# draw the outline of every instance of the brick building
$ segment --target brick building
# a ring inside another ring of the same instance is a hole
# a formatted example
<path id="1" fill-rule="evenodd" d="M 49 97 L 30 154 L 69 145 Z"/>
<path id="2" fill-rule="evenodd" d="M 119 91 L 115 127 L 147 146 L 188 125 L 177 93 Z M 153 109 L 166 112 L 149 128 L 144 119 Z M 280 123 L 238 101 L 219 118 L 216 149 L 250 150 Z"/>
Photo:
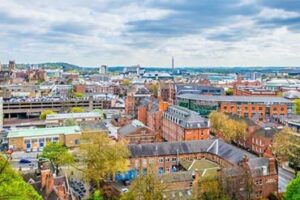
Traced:
<path id="1" fill-rule="evenodd" d="M 139 172 L 147 173 L 149 167 L 156 170 L 158 174 L 173 173 L 177 172 L 182 161 L 189 161 L 202 159 L 204 158 L 217 164 L 221 167 L 222 179 L 230 180 L 232 184 L 237 183 L 229 190 L 239 199 L 248 199 L 245 195 L 246 187 L 248 182 L 251 182 L 249 191 L 251 199 L 258 199 L 264 197 L 266 197 L 272 193 L 278 191 L 278 173 L 277 166 L 274 158 L 264 158 L 254 156 L 220 140 L 199 140 L 197 141 L 187 141 L 163 143 L 139 144 L 135 144 L 129 145 L 130 155 L 130 169 Z M 243 173 L 237 173 L 238 171 Z"/>
<path id="2" fill-rule="evenodd" d="M 233 95 L 236 96 L 277 96 L 278 94 L 278 92 L 270 90 L 260 87 L 234 87 L 233 90 Z"/>
<path id="3" fill-rule="evenodd" d="M 133 120 L 133 121 L 126 125 L 118 129 L 118 137 L 123 138 L 128 141 L 129 144 L 135 143 L 133 144 L 146 143 L 151 143 L 155 141 L 156 141 L 156 136 L 155 132 L 141 122 L 137 120 Z"/>
<path id="4" fill-rule="evenodd" d="M 162 120 L 162 130 L 161 135 L 165 140 L 170 141 L 194 140 L 204 140 L 209 138 L 209 130 L 210 126 L 208 120 L 202 117 L 197 113 L 188 109 L 182 107 L 176 106 L 169 106 L 167 110 L 164 112 Z"/>
<path id="5" fill-rule="evenodd" d="M 50 142 L 59 142 L 63 144 L 68 147 L 74 147 L 79 145 L 81 135 L 81 131 L 79 126 L 68 126 L 66 127 L 43 128 L 32 128 L 16 129 L 9 131 L 7 136 L 8 140 L 9 147 L 15 150 L 20 151 L 42 151 L 45 146 Z"/>
<path id="6" fill-rule="evenodd" d="M 285 116 L 293 112 L 293 102 L 287 99 L 281 97 L 261 96 L 212 96 L 206 95 L 188 94 L 184 94 L 177 97 L 177 104 L 181 106 L 186 107 L 199 113 L 202 115 L 208 115 L 211 111 L 215 110 L 226 113 L 236 114 L 242 117 L 251 118 L 255 115 L 259 115 L 259 119 L 263 120 L 270 116 Z"/>

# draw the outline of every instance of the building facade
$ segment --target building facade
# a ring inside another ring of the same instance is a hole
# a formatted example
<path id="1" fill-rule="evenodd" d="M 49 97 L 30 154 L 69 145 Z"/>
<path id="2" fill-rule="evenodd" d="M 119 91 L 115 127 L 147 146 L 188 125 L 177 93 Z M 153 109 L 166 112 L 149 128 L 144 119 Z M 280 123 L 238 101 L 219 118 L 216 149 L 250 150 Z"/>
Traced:
<path id="1" fill-rule="evenodd" d="M 164 112 L 162 120 L 162 131 L 161 135 L 164 140 L 168 141 L 172 141 L 195 140 L 204 140 L 209 138 L 209 131 L 210 125 L 208 120 L 202 117 L 197 113 L 188 109 L 182 107 L 176 106 L 169 106 L 167 110 Z"/>

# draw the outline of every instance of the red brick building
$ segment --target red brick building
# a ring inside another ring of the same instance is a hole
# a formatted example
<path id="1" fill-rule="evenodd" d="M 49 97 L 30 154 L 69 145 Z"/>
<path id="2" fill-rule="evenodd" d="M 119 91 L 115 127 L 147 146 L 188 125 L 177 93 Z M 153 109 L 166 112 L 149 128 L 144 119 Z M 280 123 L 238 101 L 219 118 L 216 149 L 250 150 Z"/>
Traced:
<path id="1" fill-rule="evenodd" d="M 209 138 L 209 130 L 210 126 L 208 120 L 202 117 L 197 113 L 185 108 L 177 106 L 169 106 L 167 110 L 164 112 L 162 122 L 162 130 L 161 137 L 167 141 L 172 141 L 193 140 L 204 140 Z"/>
<path id="2" fill-rule="evenodd" d="M 156 136 L 155 132 L 141 122 L 137 120 L 133 120 L 133 121 L 126 125 L 118 129 L 118 137 L 122 138 L 128 141 L 129 145 L 130 144 L 151 143 L 156 141 L 157 136 Z"/>
<path id="3" fill-rule="evenodd" d="M 250 199 L 259 199 L 263 197 L 268 197 L 270 194 L 278 191 L 278 173 L 277 166 L 274 158 L 269 158 L 257 157 L 252 155 L 220 140 L 200 140 L 196 141 L 188 141 L 161 143 L 135 144 L 129 145 L 130 155 L 130 169 L 140 172 L 147 172 L 149 167 L 157 171 L 158 174 L 173 173 L 177 172 L 180 168 L 180 163 L 183 161 L 188 161 L 199 160 L 204 158 L 217 164 L 221 167 L 221 178 L 228 183 L 228 189 L 236 198 L 241 200 L 248 199 L 245 193 L 247 190 L 249 193 Z M 250 180 L 251 184 L 248 184 Z"/>

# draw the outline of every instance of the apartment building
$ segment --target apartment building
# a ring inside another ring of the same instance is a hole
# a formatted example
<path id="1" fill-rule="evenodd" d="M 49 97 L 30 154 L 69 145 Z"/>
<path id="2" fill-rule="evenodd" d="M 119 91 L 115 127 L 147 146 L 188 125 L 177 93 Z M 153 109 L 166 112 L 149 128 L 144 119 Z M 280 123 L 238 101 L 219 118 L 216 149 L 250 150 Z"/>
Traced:
<path id="1" fill-rule="evenodd" d="M 202 117 L 197 113 L 188 109 L 178 106 L 169 106 L 167 110 L 164 112 L 162 120 L 162 130 L 161 135 L 164 140 L 169 141 L 173 141 L 194 140 L 204 140 L 209 138 L 209 131 L 210 125 L 208 120 Z"/>
<path id="2" fill-rule="evenodd" d="M 184 94 L 177 97 L 177 104 L 195 111 L 203 115 L 208 115 L 211 111 L 215 110 L 226 113 L 236 114 L 242 117 L 251 118 L 258 115 L 262 121 L 267 117 L 272 116 L 285 116 L 289 114 L 293 113 L 293 102 L 287 99 L 281 97 L 265 96 L 212 96 L 206 95 L 188 94 Z"/>

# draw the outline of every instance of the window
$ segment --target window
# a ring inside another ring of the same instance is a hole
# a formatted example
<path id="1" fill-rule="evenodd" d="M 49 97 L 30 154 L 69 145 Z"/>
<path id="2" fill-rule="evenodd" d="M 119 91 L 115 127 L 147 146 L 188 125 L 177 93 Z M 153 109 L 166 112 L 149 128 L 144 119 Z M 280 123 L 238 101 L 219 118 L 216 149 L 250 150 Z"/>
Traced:
<path id="1" fill-rule="evenodd" d="M 142 162 L 143 165 L 147 165 L 147 159 L 143 159 Z"/>
<path id="2" fill-rule="evenodd" d="M 175 158 L 174 156 L 172 159 L 172 162 L 176 162 L 177 160 L 176 156 Z"/>
<path id="3" fill-rule="evenodd" d="M 79 139 L 75 139 L 75 144 L 78 145 L 80 144 L 80 140 Z"/>
<path id="4" fill-rule="evenodd" d="M 171 160 L 169 158 L 165 158 L 165 162 L 169 162 Z"/>
<path id="5" fill-rule="evenodd" d="M 163 167 L 159 167 L 158 173 L 160 174 L 160 175 L 164 173 L 164 168 Z"/>
<path id="6" fill-rule="evenodd" d="M 164 158 L 159 158 L 159 163 L 163 163 L 164 162 Z"/>

